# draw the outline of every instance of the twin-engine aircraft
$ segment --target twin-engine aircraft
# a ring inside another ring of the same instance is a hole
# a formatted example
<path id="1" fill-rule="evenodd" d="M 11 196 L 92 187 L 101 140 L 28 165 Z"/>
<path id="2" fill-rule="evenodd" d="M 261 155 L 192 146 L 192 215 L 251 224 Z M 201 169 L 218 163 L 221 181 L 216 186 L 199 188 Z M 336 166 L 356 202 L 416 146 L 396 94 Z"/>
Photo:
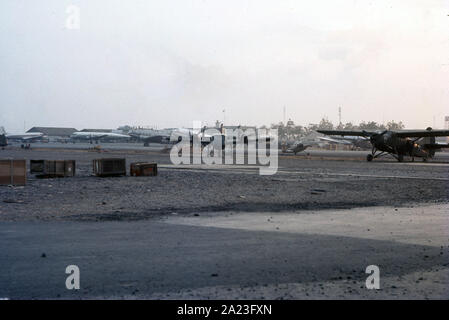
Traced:
<path id="1" fill-rule="evenodd" d="M 45 138 L 44 134 L 39 132 L 26 133 L 18 134 L 7 134 L 3 127 L 0 127 L 0 147 L 6 147 L 8 144 L 8 140 L 11 140 L 23 142 L 32 142 L 39 141 Z"/>
<path id="2" fill-rule="evenodd" d="M 75 132 L 69 137 L 73 140 L 71 141 L 80 140 L 88 140 L 92 144 L 94 140 L 97 144 L 100 139 L 120 140 L 126 140 L 131 138 L 131 136 L 124 134 L 115 133 L 109 132 L 85 132 L 79 131 L 81 132 Z"/>
<path id="3" fill-rule="evenodd" d="M 193 136 L 195 135 L 199 137 L 201 136 L 197 133 L 195 133 L 193 129 L 183 128 L 171 128 L 167 129 L 135 129 L 130 131 L 129 135 L 139 140 L 144 142 L 144 146 L 149 146 L 150 143 L 167 144 L 175 144 L 179 142 L 183 139 L 193 141 Z"/>
<path id="4" fill-rule="evenodd" d="M 369 138 L 372 148 L 372 152 L 366 156 L 367 161 L 371 161 L 376 158 L 386 155 L 391 155 L 401 163 L 405 156 L 411 156 L 413 161 L 415 157 L 419 157 L 426 161 L 434 156 L 436 150 L 443 148 L 449 148 L 449 144 L 435 143 L 435 137 L 442 136 L 449 136 L 449 130 L 433 130 L 430 127 L 425 130 L 410 130 L 392 131 L 386 130 L 382 132 L 367 131 L 363 130 L 359 131 L 331 130 L 317 130 L 317 132 L 327 135 L 338 136 L 357 136 Z"/>

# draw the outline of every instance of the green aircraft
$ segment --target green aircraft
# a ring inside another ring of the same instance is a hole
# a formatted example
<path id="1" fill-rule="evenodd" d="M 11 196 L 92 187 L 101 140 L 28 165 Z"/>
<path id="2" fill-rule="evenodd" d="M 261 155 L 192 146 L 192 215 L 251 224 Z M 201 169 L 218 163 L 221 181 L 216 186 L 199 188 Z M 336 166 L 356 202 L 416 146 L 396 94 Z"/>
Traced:
<path id="1" fill-rule="evenodd" d="M 419 157 L 426 161 L 434 156 L 436 150 L 443 148 L 449 148 L 449 144 L 436 143 L 435 137 L 442 136 L 449 136 L 449 130 L 433 130 L 430 127 L 425 130 L 409 130 L 393 131 L 387 130 L 380 132 L 367 131 L 363 130 L 357 131 L 335 130 L 317 130 L 317 132 L 327 135 L 342 136 L 359 136 L 368 138 L 372 146 L 372 152 L 366 156 L 367 161 L 371 161 L 376 158 L 386 155 L 391 155 L 401 163 L 405 156 L 410 156 L 414 160 L 415 157 Z"/>

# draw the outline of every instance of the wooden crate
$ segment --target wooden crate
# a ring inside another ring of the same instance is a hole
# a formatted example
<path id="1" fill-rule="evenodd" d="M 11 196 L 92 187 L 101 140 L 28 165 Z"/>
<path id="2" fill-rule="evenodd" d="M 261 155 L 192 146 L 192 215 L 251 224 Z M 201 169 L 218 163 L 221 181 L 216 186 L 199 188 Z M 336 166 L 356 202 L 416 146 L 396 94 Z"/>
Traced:
<path id="1" fill-rule="evenodd" d="M 117 176 L 126 175 L 126 159 L 122 158 L 105 158 L 101 159 L 93 159 L 93 171 L 95 175 L 100 176 Z"/>
<path id="2" fill-rule="evenodd" d="M 26 185 L 26 160 L 15 160 L 9 159 L 11 160 L 0 160 L 0 185 Z"/>
<path id="3" fill-rule="evenodd" d="M 30 173 L 34 174 L 38 177 L 67 177 L 74 176 L 76 169 L 74 160 L 30 160 Z"/>
<path id="4" fill-rule="evenodd" d="M 137 163 L 131 163 L 130 166 L 130 175 L 133 176 L 156 176 L 157 174 L 157 163 L 139 162 L 135 162 Z"/>

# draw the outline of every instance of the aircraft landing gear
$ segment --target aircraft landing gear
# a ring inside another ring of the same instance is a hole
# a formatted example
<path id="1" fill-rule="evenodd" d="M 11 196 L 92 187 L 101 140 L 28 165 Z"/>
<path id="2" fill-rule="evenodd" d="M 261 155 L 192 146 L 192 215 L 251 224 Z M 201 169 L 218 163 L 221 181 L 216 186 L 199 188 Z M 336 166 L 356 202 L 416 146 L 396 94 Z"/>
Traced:
<path id="1" fill-rule="evenodd" d="M 385 153 L 384 151 L 378 152 L 376 151 L 378 151 L 374 146 L 372 149 L 372 153 L 367 155 L 366 159 L 367 159 L 368 162 L 370 162 L 374 159 L 375 159 L 384 155 Z"/>

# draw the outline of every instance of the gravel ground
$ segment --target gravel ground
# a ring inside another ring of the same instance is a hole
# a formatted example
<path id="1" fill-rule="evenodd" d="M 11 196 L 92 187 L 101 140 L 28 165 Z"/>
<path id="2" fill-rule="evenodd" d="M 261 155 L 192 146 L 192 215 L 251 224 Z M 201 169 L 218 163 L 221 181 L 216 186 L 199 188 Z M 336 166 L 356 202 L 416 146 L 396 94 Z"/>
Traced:
<path id="1" fill-rule="evenodd" d="M 126 220 L 146 219 L 174 213 L 182 215 L 213 214 L 227 211 L 256 212 L 266 212 L 375 206 L 398 206 L 418 204 L 447 202 L 449 198 L 449 163 L 430 164 L 385 162 L 369 163 L 357 160 L 345 160 L 347 156 L 341 158 L 342 161 L 317 160 L 310 156 L 292 156 L 280 157 L 278 174 L 270 176 L 260 176 L 257 169 L 239 166 L 229 166 L 225 168 L 208 167 L 180 169 L 169 165 L 168 153 L 137 151 L 113 151 L 106 153 L 89 152 L 80 150 L 19 150 L 3 150 L 2 158 L 49 159 L 73 159 L 77 161 L 76 177 L 66 178 L 40 179 L 28 174 L 28 185 L 20 187 L 0 186 L 0 221 L 61 220 L 85 221 Z M 158 177 L 113 177 L 103 178 L 92 176 L 91 160 L 99 157 L 127 157 L 127 164 L 136 161 L 156 161 L 160 166 Z"/>

